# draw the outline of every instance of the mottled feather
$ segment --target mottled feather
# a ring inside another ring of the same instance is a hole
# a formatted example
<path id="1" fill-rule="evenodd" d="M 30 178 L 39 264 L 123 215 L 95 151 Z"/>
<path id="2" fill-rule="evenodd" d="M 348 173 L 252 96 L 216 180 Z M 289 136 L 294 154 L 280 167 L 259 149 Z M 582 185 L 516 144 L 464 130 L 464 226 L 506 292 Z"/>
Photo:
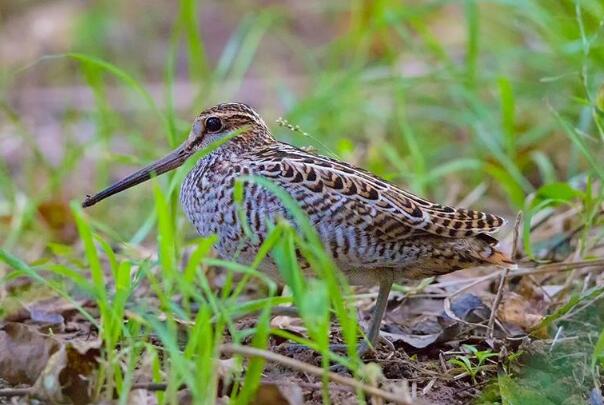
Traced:
<path id="1" fill-rule="evenodd" d="M 201 235 L 217 234 L 219 238 L 217 249 L 221 256 L 250 263 L 269 230 L 267 223 L 276 221 L 280 217 L 290 218 L 290 213 L 272 193 L 255 184 L 247 184 L 243 204 L 245 219 L 256 236 L 254 241 L 246 237 L 233 200 L 233 186 L 236 178 L 243 175 L 258 175 L 271 180 L 286 190 L 297 202 L 315 226 L 325 246 L 341 269 L 353 283 L 369 284 L 378 282 L 385 274 L 392 274 L 392 279 L 414 278 L 446 273 L 463 268 L 487 263 L 506 264 L 511 262 L 494 247 L 498 241 L 487 234 L 497 231 L 505 221 L 494 215 L 466 209 L 459 209 L 430 202 L 398 187 L 364 170 L 334 159 L 313 154 L 273 139 L 263 120 L 250 107 L 236 103 L 219 105 L 203 112 L 198 119 L 202 121 L 210 117 L 220 117 L 226 130 L 241 130 L 242 133 L 199 161 L 182 184 L 181 200 L 187 214 Z M 261 265 L 265 271 L 277 273 L 274 264 L 269 259 Z M 202 136 L 202 144 L 211 141 Z"/>
<path id="2" fill-rule="evenodd" d="M 299 184 L 314 192 L 321 193 L 336 193 L 347 199 L 353 199 L 362 204 L 368 204 L 375 208 L 378 214 L 416 230 L 447 237 L 465 237 L 497 231 L 506 221 L 495 215 L 472 210 L 454 208 L 433 203 L 395 186 L 360 168 L 329 158 L 312 154 L 283 143 L 277 143 L 262 150 L 258 155 L 259 160 L 253 164 L 260 174 L 283 182 Z"/>

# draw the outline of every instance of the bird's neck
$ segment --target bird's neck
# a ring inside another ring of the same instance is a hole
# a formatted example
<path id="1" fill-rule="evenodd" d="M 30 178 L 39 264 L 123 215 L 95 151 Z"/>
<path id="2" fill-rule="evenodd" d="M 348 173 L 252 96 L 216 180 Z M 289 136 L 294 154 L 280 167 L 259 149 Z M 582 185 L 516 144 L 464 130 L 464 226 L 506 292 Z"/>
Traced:
<path id="1" fill-rule="evenodd" d="M 272 136 L 269 130 L 265 128 L 256 128 L 252 127 L 243 133 L 235 137 L 224 145 L 227 149 L 240 153 L 248 153 L 258 148 L 262 149 L 267 146 L 275 143 L 276 141 Z"/>
<path id="2" fill-rule="evenodd" d="M 221 145 L 216 149 L 209 153 L 198 161 L 193 171 L 199 172 L 203 172 L 209 167 L 219 163 L 239 160 L 247 156 L 253 155 L 259 151 L 264 150 L 277 142 L 272 136 L 268 130 L 248 130 Z"/>

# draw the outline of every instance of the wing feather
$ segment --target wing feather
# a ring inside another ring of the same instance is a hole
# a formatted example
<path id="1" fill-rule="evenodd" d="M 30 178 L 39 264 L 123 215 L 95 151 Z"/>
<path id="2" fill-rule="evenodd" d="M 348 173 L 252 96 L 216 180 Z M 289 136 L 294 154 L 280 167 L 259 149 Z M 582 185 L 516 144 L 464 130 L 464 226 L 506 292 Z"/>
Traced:
<path id="1" fill-rule="evenodd" d="M 376 226 L 380 233 L 393 233 L 400 237 L 402 232 L 395 230 L 397 224 L 402 228 L 451 238 L 474 236 L 497 231 L 505 222 L 502 218 L 492 214 L 472 210 L 455 208 L 431 202 L 387 182 L 360 168 L 326 157 L 314 155 L 289 145 L 279 143 L 278 147 L 265 149 L 260 155 L 260 160 L 255 163 L 256 171 L 267 177 L 277 178 L 281 181 L 304 187 L 314 193 L 333 194 L 340 196 L 337 200 L 349 201 L 350 209 L 359 209 L 366 204 L 373 212 L 373 220 L 383 222 L 387 228 Z"/>

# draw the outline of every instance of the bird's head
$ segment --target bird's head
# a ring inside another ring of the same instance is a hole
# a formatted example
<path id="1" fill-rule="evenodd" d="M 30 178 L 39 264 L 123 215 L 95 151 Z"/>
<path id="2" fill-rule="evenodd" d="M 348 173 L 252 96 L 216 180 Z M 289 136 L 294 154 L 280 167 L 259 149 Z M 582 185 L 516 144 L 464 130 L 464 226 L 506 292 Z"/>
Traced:
<path id="1" fill-rule="evenodd" d="M 185 143 L 196 149 L 205 147 L 226 137 L 238 138 L 238 142 L 245 142 L 249 143 L 264 142 L 270 137 L 269 130 L 262 118 L 248 105 L 240 103 L 223 103 L 210 108 L 202 112 L 194 121 L 189 137 Z"/>
<path id="2" fill-rule="evenodd" d="M 110 186 L 97 194 L 87 197 L 82 204 L 83 207 L 89 207 L 106 198 L 150 179 L 153 175 L 157 176 L 180 167 L 186 160 L 198 151 L 214 143 L 218 144 L 222 143 L 236 142 L 243 147 L 251 147 L 268 143 L 272 141 L 268 128 L 260 116 L 250 107 L 241 103 L 223 103 L 210 108 L 204 111 L 195 119 L 188 137 L 183 144 L 166 156 Z"/>

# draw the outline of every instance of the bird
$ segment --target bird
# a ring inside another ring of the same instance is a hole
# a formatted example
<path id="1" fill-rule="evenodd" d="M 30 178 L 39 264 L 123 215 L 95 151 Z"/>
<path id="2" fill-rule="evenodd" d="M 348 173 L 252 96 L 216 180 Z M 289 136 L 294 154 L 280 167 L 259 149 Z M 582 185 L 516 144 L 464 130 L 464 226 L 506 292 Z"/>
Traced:
<path id="1" fill-rule="evenodd" d="M 180 166 L 198 151 L 211 145 L 219 145 L 199 159 L 183 181 L 180 192 L 180 201 L 186 215 L 201 236 L 217 235 L 216 253 L 223 258 L 251 264 L 270 229 L 270 224 L 281 218 L 292 218 L 282 201 L 272 192 L 253 182 L 246 183 L 242 206 L 245 212 L 244 220 L 238 214 L 233 192 L 237 178 L 244 176 L 260 176 L 278 185 L 295 200 L 317 232 L 326 251 L 351 285 L 380 286 L 366 340 L 374 346 L 378 337 L 393 283 L 445 274 L 465 268 L 484 265 L 507 266 L 514 263 L 496 247 L 499 241 L 490 235 L 503 227 L 505 220 L 493 214 L 433 203 L 351 164 L 304 150 L 275 139 L 263 119 L 248 105 L 241 103 L 222 103 L 205 110 L 196 117 L 186 140 L 173 152 L 92 196 L 86 196 L 82 207 L 89 207 L 108 197 Z M 278 278 L 278 268 L 269 256 L 259 267 L 271 277 Z M 246 236 L 243 220 L 247 222 L 255 237 Z"/>

